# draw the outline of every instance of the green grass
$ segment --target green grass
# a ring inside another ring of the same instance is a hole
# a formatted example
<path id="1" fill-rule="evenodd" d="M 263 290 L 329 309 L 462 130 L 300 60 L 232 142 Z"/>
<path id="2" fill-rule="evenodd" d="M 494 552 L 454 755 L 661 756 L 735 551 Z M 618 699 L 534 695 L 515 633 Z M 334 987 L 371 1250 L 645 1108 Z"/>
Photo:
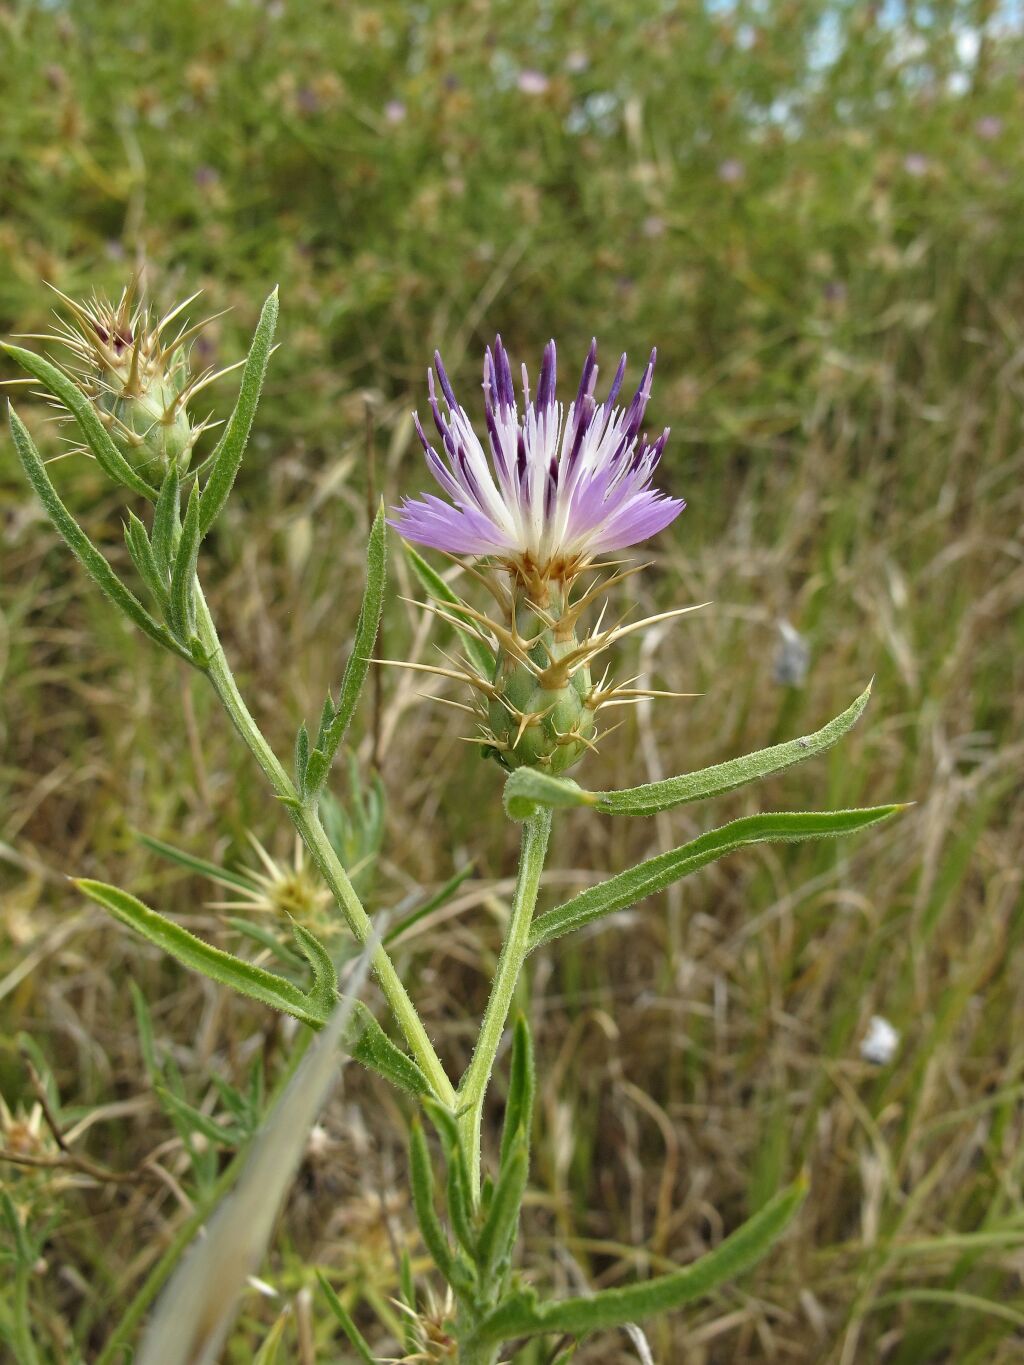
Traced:
<path id="1" fill-rule="evenodd" d="M 660 348 L 651 420 L 673 426 L 663 479 L 690 507 L 661 540 L 636 592 L 649 610 L 711 598 L 714 606 L 622 656 L 622 669 L 701 697 L 636 714 L 577 775 L 596 790 L 654 780 L 818 728 L 876 675 L 868 714 L 837 750 L 748 791 L 642 822 L 567 811 L 557 824 L 544 909 L 633 861 L 752 811 L 915 801 L 901 818 L 848 843 L 747 850 L 588 936 L 542 949 L 521 992 L 535 1027 L 540 1085 L 523 1265 L 538 1284 L 573 1294 L 693 1259 L 806 1165 L 812 1190 L 792 1234 L 740 1286 L 647 1328 L 657 1361 L 1010 1362 L 1021 1351 L 1023 961 L 1021 898 L 1024 588 L 1021 332 L 1024 165 L 1019 36 L 989 36 L 963 93 L 949 93 L 957 26 L 977 22 L 977 5 L 933 5 L 916 55 L 862 6 L 771 3 L 709 18 L 681 5 L 667 18 L 619 0 L 451 6 L 224 5 L 77 2 L 51 7 L 0 4 L 0 335 L 45 329 L 48 280 L 68 292 L 118 290 L 140 257 L 162 303 L 204 286 L 215 322 L 204 362 L 236 361 L 271 285 L 281 283 L 279 339 L 247 464 L 206 549 L 204 580 L 241 684 L 279 753 L 339 680 L 360 597 L 368 502 L 425 486 L 408 418 L 434 345 L 473 395 L 483 344 L 498 327 L 516 359 L 558 337 L 566 389 L 593 333 L 604 356 Z M 285 823 L 201 682 L 127 630 L 74 567 L 31 500 L 6 440 L 0 454 L 0 1091 L 15 1114 L 35 1101 L 22 1033 L 83 1168 L 40 1140 L 49 1169 L 3 1169 L 30 1243 L 0 1328 L 25 1337 L 23 1301 L 42 1362 L 93 1359 L 144 1279 L 230 1158 L 230 1147 L 190 1152 L 143 1056 L 129 982 L 149 998 L 158 1067 L 182 1102 L 226 1123 L 225 1085 L 245 1093 L 257 1057 L 269 1083 L 282 1078 L 289 1038 L 275 1017 L 191 979 L 74 894 L 67 875 L 115 882 L 214 941 L 237 944 L 219 889 L 140 844 L 136 830 L 223 865 L 253 864 L 250 830 L 281 860 L 292 855 Z M 389 674 L 362 709 L 361 771 L 378 755 L 389 827 L 372 881 L 371 904 L 411 908 L 475 858 L 475 873 L 395 949 L 447 1064 L 466 1064 L 511 887 L 516 832 L 500 814 L 501 775 L 460 742 L 460 718 Z M 404 1119 L 382 1085 L 350 1068 L 307 1158 L 263 1273 L 281 1298 L 247 1297 L 227 1358 L 248 1362 L 289 1302 L 328 1361 L 347 1348 L 310 1267 L 321 1269 L 380 1354 L 396 1354 L 397 1242 L 424 1269 L 404 1191 Z M 74 458 L 50 467 L 63 495 L 127 573 L 116 498 L 95 468 Z M 431 658 L 410 569 L 396 553 L 382 652 Z M 773 683 L 776 620 L 785 616 L 807 636 L 813 664 L 800 690 Z M 894 1064 L 874 1069 L 857 1049 L 873 1012 L 903 1033 Z M 600 1336 L 578 1350 L 578 1363 L 637 1359 L 626 1337 Z M 50 456 L 59 448 L 40 405 L 21 393 L 18 408 Z M 842 59 L 820 70 L 822 15 L 830 15 Z M 289 1323 L 281 1353 L 308 1365 L 308 1339 Z M 550 77 L 543 95 L 515 89 L 522 67 Z M 230 379 L 210 399 L 220 417 L 230 410 Z M 792 123 L 764 117 L 786 98 Z M 487 1116 L 497 1134 L 501 1083 Z"/>

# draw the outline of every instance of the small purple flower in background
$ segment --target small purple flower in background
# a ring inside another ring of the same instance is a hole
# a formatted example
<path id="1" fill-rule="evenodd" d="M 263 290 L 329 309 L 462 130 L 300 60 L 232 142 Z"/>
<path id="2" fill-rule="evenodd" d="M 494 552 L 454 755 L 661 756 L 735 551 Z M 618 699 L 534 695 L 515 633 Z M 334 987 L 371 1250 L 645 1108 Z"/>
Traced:
<path id="1" fill-rule="evenodd" d="M 434 371 L 428 371 L 429 404 L 446 458 L 442 459 L 428 439 L 417 416 L 414 421 L 431 471 L 452 503 L 433 495 L 402 502 L 391 523 L 406 539 L 457 555 L 492 556 L 524 581 L 570 577 L 596 555 L 629 547 L 658 533 L 676 517 L 686 504 L 651 488 L 651 480 L 669 435 L 668 428 L 650 444 L 641 429 L 650 392 L 656 355 L 653 351 L 629 407 L 616 406 L 627 363 L 623 355 L 603 404 L 593 398 L 598 373 L 596 341 L 591 344 L 576 396 L 565 415 L 556 397 L 556 352 L 553 340 L 546 346 L 535 397 L 531 398 L 526 366 L 522 371 L 524 411 L 519 416 L 508 355 L 499 337 L 485 355 L 483 382 L 490 462 L 465 410 L 458 403 L 438 352 L 434 364 L 448 414 L 444 415 L 436 396 Z"/>
<path id="2" fill-rule="evenodd" d="M 745 168 L 743 162 L 736 158 L 728 158 L 719 165 L 717 173 L 719 178 L 723 183 L 735 185 L 741 183 L 745 177 Z"/>
<path id="3" fill-rule="evenodd" d="M 405 104 L 401 101 L 396 99 L 392 99 L 387 102 L 384 107 L 384 117 L 386 122 L 392 125 L 396 125 L 404 121 L 407 112 Z"/>
<path id="4" fill-rule="evenodd" d="M 912 152 L 904 156 L 903 165 L 904 171 L 913 178 L 921 178 L 929 172 L 931 165 L 929 158 L 922 153 Z"/>
<path id="5" fill-rule="evenodd" d="M 516 83 L 519 91 L 524 94 L 531 95 L 543 95 L 549 89 L 549 80 L 542 72 L 532 69 L 523 69 L 518 74 Z"/>
<path id="6" fill-rule="evenodd" d="M 974 126 L 974 130 L 977 136 L 985 140 L 993 140 L 999 137 L 1003 130 L 1003 120 L 996 115 L 988 115 L 977 120 Z"/>

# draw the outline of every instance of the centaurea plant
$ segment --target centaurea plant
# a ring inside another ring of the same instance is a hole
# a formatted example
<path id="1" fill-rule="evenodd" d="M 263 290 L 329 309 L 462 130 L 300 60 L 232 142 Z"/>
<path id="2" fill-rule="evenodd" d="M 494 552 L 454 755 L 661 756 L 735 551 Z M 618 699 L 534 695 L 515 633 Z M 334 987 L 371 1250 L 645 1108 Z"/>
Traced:
<path id="1" fill-rule="evenodd" d="M 415 419 L 429 468 L 447 499 L 430 493 L 394 508 L 389 522 L 405 540 L 455 557 L 493 600 L 492 615 L 462 599 L 410 544 L 406 551 L 434 612 L 456 631 L 465 653 L 448 667 L 385 661 L 447 674 L 471 688 L 481 753 L 505 770 L 504 814 L 523 828 L 520 865 L 504 939 L 471 1061 L 461 1077 L 450 1076 L 404 983 L 323 823 L 327 787 L 370 665 L 385 595 L 387 516 L 380 509 L 369 534 L 363 602 L 336 697 L 328 693 L 314 734 L 300 726 L 290 762 L 275 753 L 252 717 L 233 676 L 198 576 L 199 551 L 228 499 L 246 447 L 272 348 L 278 309 L 277 291 L 266 301 L 244 366 L 237 402 L 212 452 L 195 468 L 190 457 L 203 428 L 189 415 L 188 402 L 215 376 L 191 373 L 188 344 L 197 329 L 175 326 L 184 304 L 158 320 L 126 294 L 117 305 L 74 303 L 56 338 L 70 344 L 77 363 L 67 370 L 19 346 L 4 348 L 74 421 L 83 447 L 111 479 L 153 504 L 148 524 L 129 510 L 124 534 L 143 594 L 124 581 L 62 502 L 29 433 L 12 408 L 10 427 L 24 470 L 59 533 L 112 603 L 151 639 L 207 678 L 282 807 L 376 978 L 391 1013 L 390 1031 L 352 997 L 340 1012 L 337 959 L 306 925 L 292 925 L 297 948 L 310 967 L 308 984 L 207 944 L 123 890 L 94 880 L 77 883 L 86 896 L 188 967 L 294 1018 L 407 1095 L 411 1110 L 409 1181 L 422 1238 L 446 1290 L 435 1331 L 411 1333 L 407 1359 L 457 1358 L 467 1365 L 494 1365 L 510 1344 L 537 1337 L 574 1338 L 683 1306 L 739 1274 L 764 1254 L 792 1220 L 806 1192 L 800 1176 L 697 1262 L 648 1280 L 578 1298 L 546 1300 L 524 1281 L 514 1264 L 521 1206 L 528 1183 L 535 1073 L 527 1020 L 513 1023 L 503 1128 L 495 1160 L 484 1164 L 481 1115 L 519 978 L 532 952 L 646 898 L 729 853 L 758 842 L 823 838 L 860 830 L 893 814 L 896 805 L 820 813 L 776 812 L 740 818 L 602 881 L 559 905 L 536 911 L 554 812 L 583 806 L 599 817 L 645 817 L 738 788 L 830 748 L 851 728 L 868 702 L 869 688 L 841 715 L 810 735 L 692 773 L 622 790 L 587 790 L 563 775 L 596 747 L 601 710 L 665 694 L 593 677 L 595 660 L 625 635 L 696 608 L 686 606 L 639 623 L 602 625 L 607 592 L 637 570 L 609 558 L 663 530 L 684 507 L 652 484 L 669 432 L 649 441 L 643 429 L 655 362 L 653 351 L 632 400 L 619 404 L 626 357 L 600 401 L 596 343 L 589 351 L 575 398 L 565 412 L 557 397 L 555 345 L 548 344 L 534 395 L 524 366 L 520 412 L 506 349 L 498 339 L 484 360 L 484 441 L 457 400 L 439 355 L 427 381 L 436 445 Z M 130 1307 L 100 1360 L 113 1361 L 174 1265 L 165 1256 Z M 323 1293 L 361 1360 L 374 1357 L 334 1290 L 322 1280 Z M 431 1297 L 405 1266 L 402 1295 L 413 1322 Z M 420 1117 L 436 1131 L 444 1177 L 441 1186 Z M 212 1359 L 210 1341 L 194 1339 L 180 1359 Z"/>

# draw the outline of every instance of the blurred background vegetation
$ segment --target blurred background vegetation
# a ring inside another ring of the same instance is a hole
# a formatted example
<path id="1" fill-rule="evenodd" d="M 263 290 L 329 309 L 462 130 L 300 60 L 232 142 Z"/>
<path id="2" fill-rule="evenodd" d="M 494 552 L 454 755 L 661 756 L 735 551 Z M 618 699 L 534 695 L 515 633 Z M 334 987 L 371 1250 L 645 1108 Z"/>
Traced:
<path id="1" fill-rule="evenodd" d="M 535 363 L 549 334 L 558 337 L 564 382 L 596 333 L 605 363 L 659 346 L 652 421 L 673 426 L 662 482 L 690 506 L 656 546 L 640 607 L 713 599 L 714 606 L 624 655 L 621 669 L 701 697 L 639 711 L 580 772 L 588 786 L 621 786 L 699 766 L 817 727 L 877 676 L 870 712 L 838 752 L 755 790 L 646 823 L 563 819 L 547 885 L 554 896 L 747 810 L 912 799 L 913 810 L 860 842 L 745 852 L 602 929 L 538 957 L 523 1002 L 536 1026 L 542 1089 L 523 1265 L 536 1284 L 576 1292 L 693 1258 L 806 1165 L 813 1191 L 795 1229 L 767 1263 L 709 1303 L 647 1330 L 657 1362 L 997 1362 L 1024 1353 L 1024 955 L 1021 890 L 1024 639 L 1024 271 L 1024 46 L 1017 4 L 767 0 L 645 5 L 626 0 L 331 1 L 0 1 L 0 335 L 49 329 L 49 281 L 68 293 L 118 292 L 139 265 L 164 308 L 201 286 L 213 322 L 197 359 L 225 365 L 241 357 L 265 293 L 281 282 L 281 339 L 237 495 L 209 543 L 204 580 L 253 710 L 282 750 L 339 676 L 358 603 L 367 503 L 424 486 L 409 419 L 437 344 L 472 408 L 483 345 L 499 328 L 514 357 Z M 64 879 L 78 873 L 122 884 L 211 939 L 238 946 L 221 890 L 138 841 L 139 831 L 226 867 L 259 866 L 250 834 L 279 862 L 270 900 L 325 911 L 297 871 L 285 822 L 199 680 L 123 628 L 59 544 L 0 440 L 0 1084 L 4 1148 L 45 1163 L 3 1169 L 28 1237 L 12 1281 L 44 1361 L 88 1360 L 261 1107 L 252 1067 L 278 1077 L 289 1031 L 279 1021 L 184 974 L 83 905 Z M 374 905 L 414 907 L 472 861 L 470 877 L 403 938 L 397 952 L 452 1072 L 466 1063 L 509 896 L 516 834 L 499 817 L 500 774 L 460 741 L 460 717 L 389 673 L 364 711 L 368 737 L 353 757 L 361 804 L 338 771 L 338 834 Z M 284 1359 L 306 1362 L 343 1355 L 308 1267 L 322 1267 L 386 1356 L 398 1348 L 396 1244 L 417 1250 L 403 1198 L 403 1118 L 385 1087 L 351 1069 L 314 1136 L 259 1291 L 247 1298 L 228 1358 L 248 1362 L 284 1310 Z M 80 457 L 52 466 L 62 492 L 120 563 L 122 501 Z M 397 598 L 414 590 L 397 546 L 382 652 L 430 660 L 437 631 Z M 901 1033 L 891 1062 L 868 1062 L 860 1045 L 876 1013 Z M 604 1336 L 577 1351 L 581 1363 L 638 1359 L 631 1340 Z M 62 448 L 43 406 L 21 391 L 18 406 L 51 457 Z M 153 1045 L 136 1025 L 130 983 L 152 1001 Z M 35 1107 L 40 1086 L 68 1140 L 63 1154 Z M 209 400 L 225 416 L 233 390 L 226 379 Z"/>

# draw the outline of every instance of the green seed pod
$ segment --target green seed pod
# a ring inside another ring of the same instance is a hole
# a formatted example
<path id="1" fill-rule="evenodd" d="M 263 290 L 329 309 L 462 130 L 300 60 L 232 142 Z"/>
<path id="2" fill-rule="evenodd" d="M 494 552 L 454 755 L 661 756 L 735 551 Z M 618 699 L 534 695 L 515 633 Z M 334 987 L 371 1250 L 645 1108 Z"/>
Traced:
<path id="1" fill-rule="evenodd" d="M 511 641 L 499 645 L 492 682 L 495 689 L 487 708 L 489 730 L 495 742 L 488 751 L 506 768 L 537 767 L 557 775 L 570 769 L 592 745 L 596 724 L 591 677 L 587 664 L 578 658 L 579 643 L 572 625 L 562 630 L 560 616 L 545 611 L 543 620 L 522 599 L 516 607 L 513 639 L 522 643 L 513 648 Z"/>

